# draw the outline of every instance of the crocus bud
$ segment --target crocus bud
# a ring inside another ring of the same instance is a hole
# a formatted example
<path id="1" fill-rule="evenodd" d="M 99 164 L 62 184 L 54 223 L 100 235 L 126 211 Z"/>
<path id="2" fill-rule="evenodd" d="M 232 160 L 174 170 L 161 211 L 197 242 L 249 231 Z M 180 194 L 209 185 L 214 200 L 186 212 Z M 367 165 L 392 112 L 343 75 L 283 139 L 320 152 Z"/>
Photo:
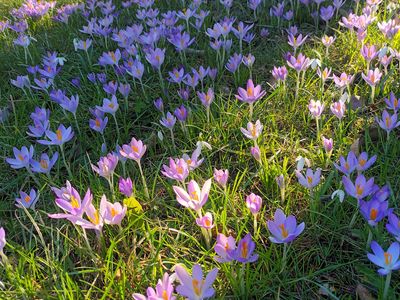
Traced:
<path id="1" fill-rule="evenodd" d="M 214 169 L 214 178 L 217 183 L 222 187 L 225 187 L 228 179 L 229 173 L 230 172 L 226 169 L 227 170 L 220 170 Z"/>
<path id="2" fill-rule="evenodd" d="M 261 155 L 260 150 L 258 146 L 254 146 L 256 147 L 251 147 L 251 153 L 254 158 L 259 162 L 261 162 Z"/>
<path id="3" fill-rule="evenodd" d="M 196 217 L 196 222 L 198 226 L 199 226 L 206 229 L 210 229 L 214 227 L 215 225 L 213 223 L 213 218 L 211 213 L 207 212 L 203 217 L 197 218 Z"/>
<path id="4" fill-rule="evenodd" d="M 163 102 L 162 98 L 157 98 L 159 99 L 154 100 L 154 104 L 157 110 L 160 110 L 158 111 L 163 112 L 164 108 Z"/>
<path id="5" fill-rule="evenodd" d="M 262 205 L 262 199 L 260 196 L 256 195 L 253 193 L 252 193 L 246 197 L 246 206 L 251 210 L 249 211 L 253 214 L 257 214 L 259 211 Z"/>
<path id="6" fill-rule="evenodd" d="M 327 154 L 330 154 L 332 152 L 333 146 L 333 140 L 332 138 L 328 139 L 323 136 L 322 137 L 323 146 Z"/>
<path id="7" fill-rule="evenodd" d="M 133 192 L 133 185 L 132 181 L 129 177 L 126 179 L 125 179 L 121 177 L 119 179 L 119 191 L 127 197 L 131 197 Z"/>

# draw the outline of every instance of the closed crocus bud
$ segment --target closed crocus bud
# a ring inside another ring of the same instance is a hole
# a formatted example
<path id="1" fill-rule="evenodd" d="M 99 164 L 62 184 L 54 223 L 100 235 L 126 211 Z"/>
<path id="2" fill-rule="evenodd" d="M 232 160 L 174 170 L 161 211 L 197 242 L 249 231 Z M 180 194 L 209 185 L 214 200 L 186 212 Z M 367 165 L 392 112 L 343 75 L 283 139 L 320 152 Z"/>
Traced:
<path id="1" fill-rule="evenodd" d="M 119 191 L 127 197 L 131 197 L 133 192 L 133 184 L 132 180 L 128 177 L 127 179 L 120 177 L 119 180 Z"/>
<path id="2" fill-rule="evenodd" d="M 214 169 L 214 178 L 217 183 L 222 187 L 225 187 L 228 179 L 229 173 L 230 172 L 226 169 L 227 170 L 220 170 Z"/>
<path id="3" fill-rule="evenodd" d="M 216 225 L 214 224 L 213 223 L 213 218 L 211 213 L 207 212 L 203 217 L 196 218 L 196 222 L 198 226 L 199 226 L 206 229 L 210 229 L 214 227 Z"/>
<path id="4" fill-rule="evenodd" d="M 323 146 L 327 154 L 330 154 L 332 152 L 333 148 L 333 140 L 332 138 L 328 139 L 323 136 L 322 137 Z"/>
<path id="5" fill-rule="evenodd" d="M 260 196 L 256 195 L 253 193 L 252 193 L 246 197 L 246 206 L 251 210 L 249 211 L 253 214 L 257 214 L 261 208 L 262 204 L 262 199 Z"/>
<path id="6" fill-rule="evenodd" d="M 276 177 L 276 181 L 280 189 L 284 189 L 285 187 L 284 175 L 282 174 Z"/>
<path id="7" fill-rule="evenodd" d="M 162 98 L 157 98 L 159 99 L 154 100 L 154 104 L 157 110 L 160 110 L 158 111 L 162 112 L 164 111 L 164 107 Z"/>
<path id="8" fill-rule="evenodd" d="M 251 153 L 254 158 L 259 162 L 261 162 L 261 155 L 260 148 L 257 146 L 253 146 L 255 147 L 251 147 Z"/>

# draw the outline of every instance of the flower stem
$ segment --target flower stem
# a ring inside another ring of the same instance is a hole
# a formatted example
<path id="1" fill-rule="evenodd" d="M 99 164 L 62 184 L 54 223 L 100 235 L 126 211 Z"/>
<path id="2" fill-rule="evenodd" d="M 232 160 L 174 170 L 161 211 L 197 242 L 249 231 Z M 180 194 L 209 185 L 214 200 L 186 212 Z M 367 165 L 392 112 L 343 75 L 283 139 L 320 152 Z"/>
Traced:
<path id="1" fill-rule="evenodd" d="M 282 266 L 280 272 L 281 273 L 283 272 L 286 266 L 287 256 L 287 243 L 284 243 L 283 255 L 282 260 Z"/>
<path id="2" fill-rule="evenodd" d="M 390 285 L 391 279 L 391 273 L 390 271 L 386 277 L 385 285 L 384 289 L 383 298 L 381 299 L 387 299 L 387 297 Z"/>
<path id="3" fill-rule="evenodd" d="M 60 148 L 60 149 L 64 163 L 65 166 L 67 170 L 69 177 L 72 178 L 72 173 L 68 164 L 65 157 L 65 154 L 63 145 L 61 143 Z"/>
<path id="4" fill-rule="evenodd" d="M 141 165 L 140 160 L 137 161 L 139 167 L 140 173 L 141 175 L 144 188 L 146 197 L 149 199 L 150 198 L 149 193 L 149 192 L 146 181 Z"/>

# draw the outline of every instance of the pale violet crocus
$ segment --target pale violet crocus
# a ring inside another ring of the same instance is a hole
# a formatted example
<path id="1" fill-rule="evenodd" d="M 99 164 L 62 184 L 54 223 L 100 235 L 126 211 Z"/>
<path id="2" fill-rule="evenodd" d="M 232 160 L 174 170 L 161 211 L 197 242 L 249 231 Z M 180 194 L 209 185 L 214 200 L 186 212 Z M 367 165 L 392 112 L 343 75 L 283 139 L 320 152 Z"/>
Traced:
<path id="1" fill-rule="evenodd" d="M 159 279 L 155 289 L 151 287 L 148 287 L 146 292 L 147 296 L 147 297 L 143 295 L 138 293 L 134 293 L 132 296 L 134 300 L 175 300 L 176 298 L 177 297 L 173 296 L 174 288 L 172 284 L 173 280 L 172 276 L 169 276 L 168 273 L 164 273 L 162 280 L 160 279 Z"/>
<path id="2" fill-rule="evenodd" d="M 305 187 L 309 189 L 312 189 L 319 184 L 321 175 L 321 169 L 319 168 L 318 167 L 314 173 L 313 170 L 309 168 L 308 168 L 306 172 L 305 176 L 298 170 L 295 171 L 295 173 L 297 177 L 300 184 Z"/>
<path id="3" fill-rule="evenodd" d="M 243 102 L 249 103 L 250 107 L 250 119 L 252 118 L 253 108 L 253 103 L 265 96 L 266 92 L 262 89 L 261 85 L 259 85 L 255 86 L 252 80 L 250 78 L 247 83 L 247 85 L 246 89 L 244 89 L 240 87 L 238 89 L 238 95 L 234 96 L 239 100 Z"/>
<path id="4" fill-rule="evenodd" d="M 390 132 L 394 129 L 400 126 L 400 121 L 398 121 L 398 117 L 397 113 L 390 115 L 387 110 L 384 110 L 382 114 L 382 118 L 380 120 L 377 116 L 376 119 L 376 121 L 382 129 L 386 131 L 387 132 L 387 136 L 389 139 Z"/>
<path id="5" fill-rule="evenodd" d="M 272 236 L 269 237 L 270 241 L 277 244 L 283 243 L 287 243 L 291 242 L 302 233 L 305 227 L 305 223 L 304 222 L 298 225 L 295 216 L 291 215 L 287 216 L 285 214 L 281 209 L 277 209 L 274 215 L 274 220 L 270 220 L 267 222 L 268 228 Z"/>
<path id="6" fill-rule="evenodd" d="M 228 237 L 221 233 L 220 232 L 217 236 L 217 242 L 214 248 L 215 252 L 218 255 L 214 256 L 214 260 L 220 263 L 230 262 L 234 259 L 233 255 L 234 251 L 236 248 L 236 244 L 235 240 L 232 236 L 228 236 Z"/>
<path id="7" fill-rule="evenodd" d="M 218 270 L 219 269 L 215 268 L 208 273 L 204 279 L 204 277 L 202 269 L 200 265 L 194 264 L 191 276 L 182 265 L 176 265 L 175 270 L 176 276 L 180 283 L 181 284 L 176 287 L 176 291 L 182 296 L 188 299 L 193 300 L 200 300 L 209 298 L 214 297 L 215 291 L 212 286 L 217 276 Z"/>
<path id="8" fill-rule="evenodd" d="M 173 189 L 177 197 L 177 201 L 183 206 L 195 210 L 201 217 L 201 209 L 204 205 L 207 202 L 211 186 L 211 179 L 208 179 L 204 184 L 201 190 L 197 182 L 193 180 L 190 181 L 186 190 L 182 188 L 177 186 L 173 186 Z"/>
<path id="9" fill-rule="evenodd" d="M 115 225 L 120 225 L 122 220 L 125 216 L 127 211 L 127 206 L 121 204 L 117 202 L 116 203 L 112 203 L 108 201 L 105 195 L 103 195 L 101 200 L 100 207 L 100 214 L 103 216 L 105 225 L 106 224 Z"/>
<path id="10" fill-rule="evenodd" d="M 254 253 L 255 247 L 255 243 L 252 239 L 252 237 L 250 233 L 248 233 L 245 237 L 240 240 L 237 247 L 231 254 L 234 259 L 235 260 L 241 263 L 250 263 L 254 262 L 258 260 L 259 255 Z"/>
<path id="11" fill-rule="evenodd" d="M 0 255 L 4 256 L 4 248 L 6 244 L 6 236 L 5 231 L 3 227 L 0 227 Z"/>
<path id="12" fill-rule="evenodd" d="M 248 122 L 247 125 L 247 129 L 241 128 L 240 129 L 243 134 L 248 138 L 253 140 L 255 142 L 255 146 L 257 144 L 256 142 L 258 138 L 261 134 L 263 129 L 263 125 L 261 124 L 260 120 L 257 120 L 254 125 L 252 122 Z"/>
<path id="13" fill-rule="evenodd" d="M 211 213 L 209 212 L 207 212 L 204 216 L 196 218 L 196 224 L 201 227 L 208 230 L 213 228 L 215 225 L 213 222 L 213 217 Z"/>
<path id="14" fill-rule="evenodd" d="M 174 148 L 175 149 L 176 149 L 174 137 L 173 128 L 175 124 L 177 119 L 176 118 L 172 113 L 168 112 L 167 113 L 165 117 L 164 117 L 160 120 L 160 124 L 169 129 L 170 131 L 172 144 Z"/>
<path id="15" fill-rule="evenodd" d="M 33 157 L 34 153 L 34 149 L 32 145 L 29 148 L 29 149 L 25 146 L 22 147 L 21 150 L 15 147 L 13 149 L 14 157 L 16 158 L 6 158 L 6 162 L 14 169 L 26 168 L 29 169 L 29 165 L 31 160 Z"/>
<path id="16" fill-rule="evenodd" d="M 169 166 L 165 165 L 163 165 L 163 169 L 162 174 L 168 178 L 184 182 L 187 177 L 189 174 L 189 168 L 185 160 L 181 158 L 182 159 L 175 159 L 170 158 L 169 162 Z"/>
<path id="17" fill-rule="evenodd" d="M 368 181 L 363 174 L 359 174 L 356 179 L 354 183 L 353 183 L 349 177 L 345 176 L 342 177 L 342 180 L 346 193 L 351 196 L 357 199 L 358 200 L 360 200 L 366 197 L 371 194 L 372 191 L 374 186 L 374 178 L 370 178 Z"/>
<path id="18" fill-rule="evenodd" d="M 317 132 L 317 137 L 319 134 L 319 119 L 320 119 L 322 114 L 325 107 L 325 105 L 318 100 L 317 101 L 311 100 L 310 101 L 308 107 L 311 114 L 316 120 Z"/>
<path id="19" fill-rule="evenodd" d="M 22 208 L 22 207 L 29 208 L 33 210 L 35 209 L 35 205 L 39 198 L 39 197 L 35 189 L 31 189 L 28 195 L 25 191 L 20 191 L 20 197 L 18 198 L 16 198 L 16 206 Z"/>
<path id="20" fill-rule="evenodd" d="M 229 175 L 229 171 L 226 169 L 227 170 L 220 169 L 222 170 L 214 169 L 214 179 L 221 187 L 225 188 L 228 180 Z"/>

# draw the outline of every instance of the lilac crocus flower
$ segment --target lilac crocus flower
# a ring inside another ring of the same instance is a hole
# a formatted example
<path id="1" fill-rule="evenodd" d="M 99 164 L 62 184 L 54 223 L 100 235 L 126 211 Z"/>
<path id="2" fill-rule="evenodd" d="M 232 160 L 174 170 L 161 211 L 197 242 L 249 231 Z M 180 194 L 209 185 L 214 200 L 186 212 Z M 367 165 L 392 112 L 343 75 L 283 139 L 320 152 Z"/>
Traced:
<path id="1" fill-rule="evenodd" d="M 356 167 L 359 172 L 365 171 L 366 170 L 372 166 L 375 162 L 377 158 L 377 155 L 372 156 L 368 161 L 368 154 L 365 152 L 363 152 L 357 157 L 358 163 Z"/>
<path id="2" fill-rule="evenodd" d="M 184 182 L 187 177 L 189 174 L 189 168 L 185 160 L 181 158 L 182 159 L 177 159 L 174 161 L 171 157 L 169 161 L 169 166 L 165 165 L 163 165 L 163 169 L 162 174 L 167 177 L 171 179 L 173 179 Z"/>
<path id="3" fill-rule="evenodd" d="M 313 117 L 317 119 L 320 118 L 325 107 L 325 105 L 318 100 L 317 101 L 311 100 L 310 101 L 308 107 L 310 112 Z"/>
<path id="4" fill-rule="evenodd" d="M 343 173 L 348 176 L 357 168 L 358 162 L 358 161 L 353 151 L 350 151 L 347 156 L 347 159 L 345 159 L 342 155 L 339 159 L 340 165 L 334 163 L 335 168 Z"/>
<path id="5" fill-rule="evenodd" d="M 107 94 L 111 95 L 115 95 L 118 89 L 118 82 L 114 81 L 109 81 L 109 82 L 103 85 L 103 89 Z"/>
<path id="6" fill-rule="evenodd" d="M 215 225 L 213 222 L 213 218 L 211 213 L 207 212 L 204 216 L 197 218 L 196 219 L 196 224 L 199 226 L 208 230 L 213 228 Z"/>
<path id="7" fill-rule="evenodd" d="M 364 44 L 361 49 L 361 54 L 367 62 L 368 64 L 377 57 L 379 53 L 377 50 L 375 45 L 371 45 L 371 46 Z"/>
<path id="8" fill-rule="evenodd" d="M 321 40 L 324 46 L 328 48 L 332 45 L 335 40 L 335 37 L 331 36 L 324 35 Z"/>
<path id="9" fill-rule="evenodd" d="M 101 157 L 99 161 L 97 162 L 97 166 L 91 164 L 92 169 L 98 174 L 102 177 L 106 178 L 108 181 L 112 177 L 115 169 L 118 163 L 118 156 L 117 156 L 112 153 L 108 153 L 106 157 Z"/>
<path id="10" fill-rule="evenodd" d="M 214 179 L 221 187 L 225 187 L 227 183 L 229 175 L 229 171 L 227 169 L 225 170 L 220 170 L 214 169 Z"/>
<path id="11" fill-rule="evenodd" d="M 367 254 L 369 260 L 379 267 L 378 272 L 381 276 L 387 275 L 393 271 L 400 269 L 400 259 L 399 261 L 400 246 L 398 242 L 395 242 L 391 244 L 387 251 L 384 251 L 380 245 L 375 241 L 371 241 L 371 248 L 373 252 Z"/>
<path id="12" fill-rule="evenodd" d="M 384 110 L 382 114 L 382 118 L 380 120 L 377 116 L 376 119 L 376 121 L 382 129 L 386 131 L 388 135 L 389 135 L 391 131 L 399 126 L 400 126 L 400 121 L 398 121 L 398 117 L 397 113 L 395 113 L 392 115 L 389 114 L 387 110 Z"/>
<path id="13" fill-rule="evenodd" d="M 187 118 L 188 114 L 188 112 L 185 106 L 183 105 L 181 105 L 181 106 L 175 109 L 174 114 L 177 119 L 181 122 L 185 122 Z"/>
<path id="14" fill-rule="evenodd" d="M 191 39 L 190 36 L 191 35 L 186 32 L 178 32 L 170 37 L 168 40 L 171 44 L 175 46 L 176 51 L 180 52 L 185 50 L 186 49 L 194 42 L 194 38 Z"/>
<path id="15" fill-rule="evenodd" d="M 142 64 L 140 60 L 135 60 L 127 69 L 127 73 L 131 75 L 133 77 L 140 81 L 142 79 L 144 72 L 144 67 L 143 62 Z"/>
<path id="16" fill-rule="evenodd" d="M 196 263 L 193 267 L 192 276 L 180 265 L 175 266 L 175 273 L 177 277 L 181 284 L 176 287 L 176 291 L 182 296 L 188 299 L 197 300 L 203 299 L 210 298 L 215 294 L 215 290 L 211 287 L 217 276 L 218 270 L 216 267 L 207 274 L 206 278 L 203 278 L 203 272 L 201 266 Z"/>
<path id="17" fill-rule="evenodd" d="M 186 152 L 182 157 L 184 159 L 188 166 L 190 171 L 194 170 L 195 169 L 201 165 L 204 160 L 204 158 L 199 159 L 199 157 L 201 154 L 201 147 L 197 147 L 190 157 Z"/>
<path id="18" fill-rule="evenodd" d="M 335 11 L 333 6 L 330 5 L 326 7 L 322 6 L 320 9 L 320 15 L 321 19 L 328 23 L 328 22 L 333 16 Z"/>
<path id="19" fill-rule="evenodd" d="M 125 179 L 121 177 L 119 179 L 119 191 L 127 197 L 131 197 L 133 193 L 133 183 L 131 179 L 129 177 Z"/>
<path id="20" fill-rule="evenodd" d="M 126 99 L 127 99 L 130 93 L 131 89 L 131 87 L 129 83 L 125 84 L 121 84 L 120 82 L 118 89 L 119 93 Z"/>
<path id="21" fill-rule="evenodd" d="M 257 146 L 253 146 L 250 151 L 252 156 L 253 156 L 255 160 L 258 160 L 256 161 L 261 162 L 261 152 L 259 147 Z"/>
<path id="22" fill-rule="evenodd" d="M 391 211 L 388 215 L 388 222 L 386 225 L 386 227 L 387 231 L 395 237 L 397 241 L 400 241 L 400 219 L 393 213 Z"/>
<path id="23" fill-rule="evenodd" d="M 227 63 L 225 67 L 229 72 L 234 73 L 236 72 L 242 62 L 242 58 L 243 58 L 242 54 L 233 53 L 235 54 L 229 58 Z"/>
<path id="24" fill-rule="evenodd" d="M 302 34 L 300 34 L 296 37 L 295 35 L 291 34 L 289 34 L 288 39 L 288 44 L 293 47 L 295 53 L 297 49 L 297 48 L 301 47 L 308 37 L 309 36 L 304 36 L 304 38 Z"/>
<path id="25" fill-rule="evenodd" d="M 36 173 L 44 173 L 49 174 L 52 168 L 56 162 L 58 158 L 58 152 L 55 152 L 52 158 L 50 159 L 47 153 L 42 153 L 41 156 L 40 160 L 38 161 L 31 159 L 30 163 L 32 171 Z"/>
<path id="26" fill-rule="evenodd" d="M 60 146 L 69 141 L 73 138 L 74 134 L 71 127 L 66 128 L 62 123 L 55 132 L 48 130 L 46 132 L 46 137 L 50 140 L 38 140 L 37 142 L 44 145 L 60 145 Z"/>
<path id="27" fill-rule="evenodd" d="M 134 300 L 160 300 L 158 299 L 167 300 L 175 300 L 176 298 L 177 297 L 173 296 L 174 288 L 172 284 L 173 283 L 173 279 L 167 274 L 169 273 L 164 273 L 162 280 L 160 279 L 159 279 L 155 289 L 151 287 L 148 288 L 146 292 L 147 293 L 147 297 L 141 294 L 135 293 L 132 296 Z"/>
<path id="28" fill-rule="evenodd" d="M 282 82 L 286 80 L 288 73 L 288 72 L 285 66 L 279 67 L 275 67 L 275 65 L 272 71 L 272 74 L 275 79 L 275 80 L 279 81 L 283 81 Z"/>
<path id="29" fill-rule="evenodd" d="M 186 191 L 182 188 L 177 186 L 173 186 L 173 189 L 177 197 L 177 200 L 182 206 L 190 208 L 196 211 L 196 212 L 200 212 L 201 209 L 206 202 L 207 202 L 211 186 L 211 179 L 208 179 L 204 184 L 201 190 L 197 182 L 193 180 L 190 181 Z"/>
<path id="30" fill-rule="evenodd" d="M 121 53 L 119 49 L 118 49 L 114 52 L 112 51 L 106 52 L 105 51 L 99 59 L 99 63 L 101 66 L 112 65 L 118 65 L 119 62 L 121 58 Z"/>
<path id="31" fill-rule="evenodd" d="M 66 187 L 63 187 L 60 189 L 53 187 L 51 189 L 56 195 L 56 199 L 55 201 L 57 206 L 64 210 L 64 213 L 58 214 L 47 214 L 51 218 L 58 218 L 56 219 L 64 218 L 68 219 L 73 216 L 81 217 L 85 211 L 88 204 L 92 202 L 93 197 L 89 188 L 84 197 L 83 202 L 80 196 L 76 189 L 73 187 L 69 181 L 66 182 Z"/>
<path id="32" fill-rule="evenodd" d="M 400 100 L 398 97 L 397 99 L 395 95 L 392 91 L 389 98 L 385 98 L 385 102 L 387 106 L 387 108 L 392 110 L 396 113 L 400 108 Z"/>
<path id="33" fill-rule="evenodd" d="M 17 76 L 16 80 L 11 79 L 11 84 L 12 84 L 17 87 L 22 89 L 26 88 L 30 88 L 31 84 L 28 76 Z"/>
<path id="34" fill-rule="evenodd" d="M 205 107 L 209 107 L 213 101 L 214 99 L 214 92 L 212 88 L 209 88 L 207 91 L 207 93 L 201 92 L 197 92 L 197 94 L 201 102 Z"/>
<path id="35" fill-rule="evenodd" d="M 127 211 L 127 206 L 119 204 L 118 202 L 114 203 L 108 202 L 105 195 L 103 195 L 101 200 L 100 207 L 100 215 L 103 216 L 105 225 L 106 224 L 115 225 L 120 225 L 122 220 L 125 216 Z"/>
<path id="36" fill-rule="evenodd" d="M 310 62 L 309 58 L 307 58 L 301 53 L 296 57 L 291 55 L 287 61 L 288 66 L 292 68 L 298 72 L 305 71 L 309 66 L 309 62 Z"/>
<path id="37" fill-rule="evenodd" d="M 106 98 L 103 99 L 103 105 L 101 106 L 96 106 L 97 109 L 105 113 L 109 113 L 113 115 L 115 115 L 115 114 L 119 107 L 118 101 L 115 95 L 112 95 L 111 100 Z"/>
<path id="38" fill-rule="evenodd" d="M 220 263 L 230 262 L 234 259 L 233 255 L 235 251 L 236 247 L 236 243 L 234 238 L 231 236 L 226 237 L 224 234 L 219 233 L 217 236 L 217 242 L 214 248 L 215 251 L 218 256 L 215 256 L 214 259 L 215 260 Z"/>
<path id="39" fill-rule="evenodd" d="M 359 174 L 356 179 L 354 185 L 350 178 L 346 176 L 342 176 L 342 182 L 347 193 L 349 195 L 357 199 L 358 200 L 360 200 L 370 195 L 374 186 L 374 178 L 371 178 L 367 181 L 364 175 L 360 174 Z"/>
<path id="40" fill-rule="evenodd" d="M 104 113 L 103 112 L 96 109 L 92 111 L 93 116 L 94 114 L 95 119 L 91 119 L 89 120 L 89 124 L 90 128 L 102 134 L 103 134 L 105 128 L 108 122 L 108 117 L 104 117 Z"/>
<path id="41" fill-rule="evenodd" d="M 171 112 L 167 112 L 166 117 L 164 117 L 160 120 L 160 124 L 169 129 L 172 130 L 176 122 L 176 118 Z"/>
<path id="42" fill-rule="evenodd" d="M 268 228 L 272 236 L 269 237 L 270 241 L 277 244 L 283 243 L 287 243 L 291 242 L 298 236 L 302 233 L 305 227 L 305 223 L 303 222 L 297 226 L 297 222 L 295 216 L 291 215 L 287 216 L 284 213 L 281 209 L 277 209 L 274 215 L 274 220 L 269 220 L 267 223 Z"/>
<path id="43" fill-rule="evenodd" d="M 346 101 L 340 100 L 339 101 L 332 103 L 330 107 L 331 112 L 340 120 L 343 118 L 346 111 L 346 107 L 345 102 Z"/>
<path id="44" fill-rule="evenodd" d="M 3 252 L 3 250 L 6 244 L 6 240 L 5 235 L 6 237 L 5 231 L 3 227 L 0 227 L 0 254 L 4 253 Z"/>
<path id="45" fill-rule="evenodd" d="M 165 56 L 165 49 L 162 49 L 158 48 L 154 49 L 150 48 L 147 53 L 146 55 L 146 59 L 153 67 L 154 68 L 160 70 L 162 64 L 163 64 Z"/>
<path id="46" fill-rule="evenodd" d="M 10 164 L 11 168 L 16 169 L 24 168 L 29 168 L 29 166 L 30 162 L 33 157 L 34 153 L 34 149 L 32 145 L 29 148 L 29 149 L 25 146 L 22 147 L 20 151 L 17 147 L 13 147 L 14 158 L 6 158 L 6 163 Z"/>
<path id="47" fill-rule="evenodd" d="M 179 84 L 181 83 L 184 77 L 184 73 L 185 73 L 183 68 L 179 69 L 179 70 L 175 68 L 174 67 L 173 71 L 168 73 L 170 77 L 169 78 L 168 80 L 171 82 Z"/>
<path id="48" fill-rule="evenodd" d="M 369 70 L 367 74 L 362 73 L 362 78 L 372 87 L 374 87 L 379 83 L 382 76 L 382 74 L 378 68 L 375 68 L 375 70 Z"/>
<path id="49" fill-rule="evenodd" d="M 265 96 L 266 92 L 262 90 L 261 85 L 254 86 L 253 82 L 250 78 L 247 82 L 247 85 L 246 90 L 240 87 L 238 89 L 238 95 L 235 95 L 236 98 L 241 101 L 249 103 L 253 103 L 261 98 Z"/>
<path id="50" fill-rule="evenodd" d="M 263 129 L 263 125 L 261 124 L 260 120 L 257 120 L 254 125 L 252 122 L 248 122 L 247 125 L 247 130 L 243 128 L 240 128 L 241 132 L 248 138 L 253 140 L 256 141 L 261 134 Z"/>
<path id="51" fill-rule="evenodd" d="M 253 254 L 253 253 L 255 249 L 255 244 L 250 233 L 248 233 L 245 237 L 238 242 L 238 246 L 237 247 L 231 254 L 232 257 L 237 261 L 241 263 L 250 263 L 254 262 L 258 260 L 258 254 Z"/>
<path id="52" fill-rule="evenodd" d="M 332 153 L 333 147 L 333 140 L 332 138 L 328 139 L 323 136 L 320 138 L 322 138 L 323 146 L 324 148 L 326 153 L 328 154 Z"/>
<path id="53" fill-rule="evenodd" d="M 332 69 L 325 68 L 325 69 L 321 71 L 321 70 L 318 66 L 317 71 L 317 75 L 321 78 L 323 82 L 326 82 L 327 80 L 332 78 L 331 76 L 330 78 L 331 70 Z"/>
<path id="54" fill-rule="evenodd" d="M 313 169 L 308 168 L 305 176 L 298 170 L 295 170 L 295 173 L 297 177 L 300 184 L 305 187 L 309 189 L 311 189 L 318 185 L 320 181 L 321 173 L 321 169 L 319 168 L 318 167 L 314 174 Z"/>
<path id="55" fill-rule="evenodd" d="M 345 73 L 341 73 L 341 74 L 339 77 L 334 74 L 333 73 L 333 78 L 335 83 L 337 87 L 342 89 L 351 84 L 354 79 L 354 75 L 348 75 Z"/>
<path id="56" fill-rule="evenodd" d="M 119 153 L 120 151 L 121 156 L 126 157 L 124 158 L 132 159 L 139 163 L 144 154 L 145 154 L 147 147 L 141 140 L 136 140 L 133 136 L 129 144 L 124 144 L 120 150 Z"/>
<path id="57" fill-rule="evenodd" d="M 61 107 L 65 110 L 70 112 L 74 115 L 76 115 L 76 113 L 79 103 L 79 96 L 77 95 L 73 96 L 69 97 L 71 98 L 66 97 L 59 103 Z"/>
<path id="58" fill-rule="evenodd" d="M 388 202 L 386 201 L 381 202 L 381 201 L 374 199 L 369 200 L 371 201 L 365 201 L 361 200 L 359 201 L 360 205 L 360 211 L 363 216 L 367 221 L 370 226 L 376 226 L 380 220 L 381 221 L 384 217 L 386 217 L 389 212 L 388 207 Z"/>
<path id="59" fill-rule="evenodd" d="M 20 198 L 16 198 L 16 206 L 21 208 L 23 207 L 28 208 L 35 209 L 35 205 L 39 198 L 35 189 L 31 189 L 29 193 L 29 195 L 23 191 L 20 191 Z"/>
<path id="60" fill-rule="evenodd" d="M 262 198 L 259 196 L 253 193 L 252 193 L 246 197 L 246 205 L 249 209 L 252 214 L 255 215 L 258 213 L 261 208 L 262 204 Z"/>

